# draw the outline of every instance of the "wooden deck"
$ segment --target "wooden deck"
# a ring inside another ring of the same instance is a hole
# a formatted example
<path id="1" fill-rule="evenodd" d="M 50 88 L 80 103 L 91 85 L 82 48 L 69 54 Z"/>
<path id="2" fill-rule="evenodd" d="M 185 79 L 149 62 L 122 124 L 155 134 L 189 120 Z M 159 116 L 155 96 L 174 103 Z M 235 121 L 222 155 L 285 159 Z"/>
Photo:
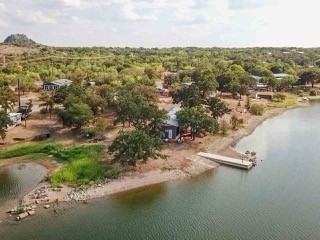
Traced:
<path id="1" fill-rule="evenodd" d="M 226 157 L 224 156 L 207 153 L 203 152 L 199 152 L 197 155 L 211 160 L 221 164 L 223 164 L 235 167 L 246 169 L 250 169 L 253 165 L 253 163 L 249 161 L 245 160 L 238 159 Z"/>

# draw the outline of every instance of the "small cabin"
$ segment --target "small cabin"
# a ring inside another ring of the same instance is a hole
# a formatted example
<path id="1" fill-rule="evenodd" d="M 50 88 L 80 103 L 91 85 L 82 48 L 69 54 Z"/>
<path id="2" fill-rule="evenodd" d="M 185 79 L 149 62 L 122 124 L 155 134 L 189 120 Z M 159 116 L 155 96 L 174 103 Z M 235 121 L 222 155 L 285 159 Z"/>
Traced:
<path id="1" fill-rule="evenodd" d="M 176 113 L 182 109 L 179 107 L 173 107 L 168 113 L 168 119 L 163 127 L 164 134 L 164 138 L 165 140 L 174 141 L 178 140 L 180 136 L 180 130 L 179 123 L 176 116 Z"/>
<path id="2" fill-rule="evenodd" d="M 56 80 L 53 80 L 55 81 L 48 82 L 43 85 L 43 89 L 48 91 L 49 90 L 56 90 L 63 86 L 68 86 L 72 84 L 72 81 L 67 79 L 60 79 Z"/>

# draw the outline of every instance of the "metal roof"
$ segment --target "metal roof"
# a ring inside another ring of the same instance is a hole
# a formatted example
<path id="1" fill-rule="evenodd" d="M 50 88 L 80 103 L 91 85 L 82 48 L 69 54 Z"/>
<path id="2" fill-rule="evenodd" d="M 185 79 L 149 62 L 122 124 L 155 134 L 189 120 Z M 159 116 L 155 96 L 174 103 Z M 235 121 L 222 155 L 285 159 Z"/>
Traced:
<path id="1" fill-rule="evenodd" d="M 254 75 L 251 75 L 251 77 L 255 79 L 260 80 L 262 77 Z"/>
<path id="2" fill-rule="evenodd" d="M 174 107 L 168 112 L 167 116 L 168 114 L 168 120 L 166 121 L 166 125 L 170 125 L 173 126 L 178 127 L 179 125 L 176 115 L 177 112 L 181 110 L 181 107 Z"/>
<path id="3" fill-rule="evenodd" d="M 273 74 L 275 78 L 281 78 L 289 76 L 288 74 L 284 73 L 279 73 L 277 74 Z"/>
<path id="4" fill-rule="evenodd" d="M 52 84 L 60 86 L 69 85 L 73 82 L 71 80 L 65 79 L 56 79 L 58 80 L 54 80 L 49 83 Z"/>

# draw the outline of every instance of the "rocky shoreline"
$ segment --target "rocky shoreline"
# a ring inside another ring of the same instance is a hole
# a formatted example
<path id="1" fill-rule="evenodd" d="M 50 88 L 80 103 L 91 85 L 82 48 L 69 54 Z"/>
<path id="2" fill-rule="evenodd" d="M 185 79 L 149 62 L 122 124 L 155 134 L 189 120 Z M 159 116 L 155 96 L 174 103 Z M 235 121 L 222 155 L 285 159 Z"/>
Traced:
<path id="1" fill-rule="evenodd" d="M 143 173 L 135 172 L 130 172 L 125 174 L 118 179 L 114 180 L 106 179 L 100 183 L 90 183 L 89 186 L 81 186 L 77 188 L 73 188 L 66 186 L 53 187 L 47 182 L 41 183 L 34 189 L 22 198 L 20 206 L 14 206 L 7 211 L 9 217 L 14 217 L 18 221 L 31 216 L 35 215 L 37 206 L 41 206 L 45 209 L 49 209 L 51 203 L 66 202 L 84 202 L 88 200 L 147 186 L 151 185 L 193 177 L 216 168 L 220 164 L 195 156 L 186 157 L 190 161 L 190 165 L 184 168 L 164 171 L 160 170 Z M 210 142 L 206 147 L 206 152 L 217 153 L 231 157 L 238 157 L 240 154 L 233 149 L 236 143 L 246 136 L 250 134 L 264 121 L 269 118 L 279 115 L 287 110 L 299 107 L 307 107 L 308 105 L 304 103 L 300 103 L 293 107 L 285 109 L 276 109 L 269 111 L 262 116 L 252 116 L 242 129 L 231 133 L 226 137 L 219 137 Z"/>

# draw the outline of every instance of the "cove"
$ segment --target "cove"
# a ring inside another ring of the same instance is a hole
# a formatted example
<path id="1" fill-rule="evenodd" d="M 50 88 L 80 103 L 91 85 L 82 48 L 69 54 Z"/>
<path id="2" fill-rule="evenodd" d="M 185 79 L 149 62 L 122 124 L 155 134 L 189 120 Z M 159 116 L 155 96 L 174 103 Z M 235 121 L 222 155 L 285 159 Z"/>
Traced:
<path id="1" fill-rule="evenodd" d="M 256 151 L 259 161 L 258 166 L 249 171 L 242 170 L 221 166 L 213 172 L 198 177 L 190 180 L 179 181 L 157 185 L 91 201 L 86 204 L 60 204 L 56 213 L 52 210 L 41 213 L 37 216 L 15 224 L 0 224 L 0 239 L 129 239 L 264 239 L 320 239 L 320 148 L 320 105 L 315 105 L 309 108 L 294 109 L 286 112 L 279 116 L 267 120 L 262 124 L 249 136 L 240 141 L 235 148 L 242 153 L 247 150 Z"/>

